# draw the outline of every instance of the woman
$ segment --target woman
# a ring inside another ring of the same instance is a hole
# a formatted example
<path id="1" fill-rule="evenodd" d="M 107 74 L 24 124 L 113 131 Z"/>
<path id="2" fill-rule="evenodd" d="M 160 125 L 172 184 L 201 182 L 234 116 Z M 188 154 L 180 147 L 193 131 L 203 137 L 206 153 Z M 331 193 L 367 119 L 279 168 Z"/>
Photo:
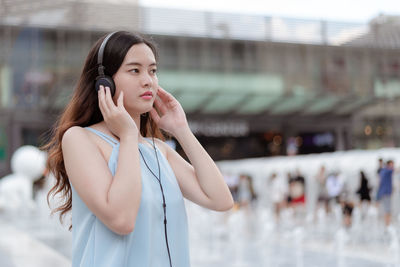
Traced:
<path id="1" fill-rule="evenodd" d="M 368 180 L 366 177 L 365 173 L 362 171 L 360 171 L 360 185 L 356 193 L 357 194 L 358 194 L 360 199 L 360 203 L 364 202 L 362 201 L 370 202 L 371 200 L 370 194 L 371 190 L 370 186 L 369 188 Z"/>
<path id="2" fill-rule="evenodd" d="M 53 137 L 46 147 L 49 151 L 48 166 L 58 181 L 49 194 L 61 193 L 66 202 L 55 210 L 61 212 L 60 218 L 72 209 L 72 231 L 73 237 L 72 266 L 114 267 L 178 266 L 190 266 L 187 231 L 187 223 L 183 197 L 207 208 L 218 211 L 229 210 L 233 205 L 232 197 L 222 175 L 213 161 L 191 132 L 183 109 L 176 99 L 158 85 L 157 72 L 157 54 L 154 44 L 139 36 L 128 32 L 115 32 L 99 40 L 89 52 L 81 76 L 70 101 L 55 128 Z M 164 142 L 159 128 L 169 133 L 180 143 L 191 163 L 187 162 Z M 115 85 L 115 92 L 112 97 L 110 82 L 105 86 L 96 84 L 98 91 L 95 90 L 95 82 L 105 75 L 109 77 Z"/>

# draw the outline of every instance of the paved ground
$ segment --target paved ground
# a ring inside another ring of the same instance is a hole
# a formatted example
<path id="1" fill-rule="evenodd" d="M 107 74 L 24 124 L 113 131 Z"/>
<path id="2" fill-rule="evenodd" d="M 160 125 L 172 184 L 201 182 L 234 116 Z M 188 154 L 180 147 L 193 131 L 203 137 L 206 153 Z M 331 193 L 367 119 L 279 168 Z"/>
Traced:
<path id="1" fill-rule="evenodd" d="M 1 267 L 51 267 L 49 266 L 65 267 L 70 266 L 70 260 L 54 248 L 47 244 L 37 239 L 28 233 L 18 229 L 9 223 L 2 220 L 0 223 L 0 259 Z"/>
<path id="2" fill-rule="evenodd" d="M 228 214 L 223 214 L 207 211 L 192 205 L 188 205 L 188 210 L 192 267 L 222 267 L 226 266 L 239 267 L 305 267 L 334 267 L 354 267 L 358 266 L 371 267 L 377 267 L 400 266 L 399 261 L 396 257 L 400 251 L 388 234 L 381 234 L 381 230 L 360 224 L 358 228 L 346 230 L 338 228 L 334 221 L 325 222 L 325 224 L 297 223 L 288 219 L 277 226 L 273 222 L 268 212 L 261 212 L 235 211 Z M 0 259 L 1 267 L 65 267 L 70 266 L 71 234 L 58 224 L 56 219 L 49 219 L 44 213 L 30 212 L 10 214 L 0 212 Z M 396 227 L 395 232 L 399 233 Z"/>

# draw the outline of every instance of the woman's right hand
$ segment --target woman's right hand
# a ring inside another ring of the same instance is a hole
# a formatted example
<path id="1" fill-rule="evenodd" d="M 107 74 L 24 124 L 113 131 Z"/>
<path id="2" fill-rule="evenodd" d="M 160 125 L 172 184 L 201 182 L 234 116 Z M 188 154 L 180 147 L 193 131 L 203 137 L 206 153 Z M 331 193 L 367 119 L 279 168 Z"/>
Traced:
<path id="1" fill-rule="evenodd" d="M 110 131 L 115 135 L 122 139 L 126 137 L 133 137 L 138 138 L 139 132 L 135 122 L 129 114 L 124 107 L 123 102 L 123 92 L 121 91 L 117 101 L 117 105 L 115 105 L 112 99 L 110 89 L 109 87 L 105 87 L 101 85 L 99 92 L 98 90 L 99 107 L 102 114 L 105 122 Z"/>

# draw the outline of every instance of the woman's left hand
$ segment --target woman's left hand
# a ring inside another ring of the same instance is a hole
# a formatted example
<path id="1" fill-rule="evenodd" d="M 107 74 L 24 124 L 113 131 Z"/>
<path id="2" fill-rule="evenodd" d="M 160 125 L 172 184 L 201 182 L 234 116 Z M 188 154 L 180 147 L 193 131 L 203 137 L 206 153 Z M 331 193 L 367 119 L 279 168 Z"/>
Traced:
<path id="1" fill-rule="evenodd" d="M 163 130 L 175 136 L 176 136 L 176 132 L 188 126 L 188 125 L 185 113 L 182 107 L 178 101 L 169 93 L 160 87 L 159 86 L 157 94 L 160 97 L 155 99 L 155 106 L 159 111 L 158 113 L 154 107 L 150 112 L 151 116 L 158 126 Z"/>

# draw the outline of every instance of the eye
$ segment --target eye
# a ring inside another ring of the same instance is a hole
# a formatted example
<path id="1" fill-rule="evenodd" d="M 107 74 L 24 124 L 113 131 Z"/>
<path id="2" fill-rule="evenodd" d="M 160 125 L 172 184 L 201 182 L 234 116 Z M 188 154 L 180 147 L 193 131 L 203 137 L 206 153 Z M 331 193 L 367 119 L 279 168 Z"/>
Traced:
<path id="1" fill-rule="evenodd" d="M 128 72 L 139 73 L 139 70 L 140 69 L 137 68 L 129 70 L 130 71 Z"/>
<path id="2" fill-rule="evenodd" d="M 152 74 L 156 74 L 157 70 L 158 69 L 151 69 L 150 71 Z"/>

